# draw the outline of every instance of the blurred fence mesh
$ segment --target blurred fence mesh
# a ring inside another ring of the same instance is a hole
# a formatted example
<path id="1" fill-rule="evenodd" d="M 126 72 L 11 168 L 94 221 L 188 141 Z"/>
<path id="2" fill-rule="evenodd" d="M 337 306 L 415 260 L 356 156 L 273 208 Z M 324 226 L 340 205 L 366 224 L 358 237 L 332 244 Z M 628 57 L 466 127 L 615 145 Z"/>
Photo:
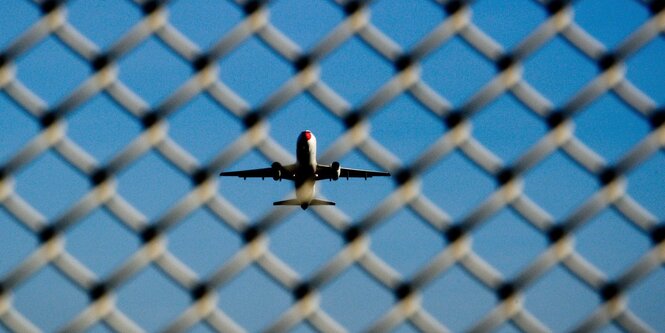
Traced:
<path id="1" fill-rule="evenodd" d="M 504 49 L 472 21 L 473 3 L 459 0 L 437 1 L 446 18 L 412 47 L 404 50 L 372 23 L 367 1 L 334 1 L 344 19 L 309 49 L 302 49 L 271 23 L 269 2 L 236 0 L 233 4 L 244 11 L 244 19 L 208 49 L 202 49 L 168 21 L 168 1 L 137 0 L 133 3 L 143 18 L 106 49 L 101 49 L 67 21 L 67 1 L 46 0 L 33 3 L 43 14 L 22 33 L 13 37 L 0 54 L 0 90 L 41 126 L 38 134 L 0 165 L 0 206 L 15 219 L 6 223 L 19 223 L 39 239 L 39 246 L 24 260 L 0 277 L 0 324 L 11 331 L 28 332 L 41 330 L 13 305 L 13 292 L 44 267 L 50 265 L 89 296 L 89 305 L 60 329 L 67 332 L 83 331 L 100 323 L 120 333 L 144 330 L 117 305 L 116 290 L 148 267 L 155 267 L 191 298 L 191 305 L 171 322 L 165 318 L 163 331 L 184 331 L 201 323 L 219 332 L 239 332 L 245 330 L 218 305 L 218 289 L 251 266 L 257 267 L 293 296 L 292 306 L 264 330 L 285 332 L 303 323 L 324 333 L 347 330 L 321 307 L 321 289 L 352 267 L 358 267 L 395 297 L 388 310 L 366 329 L 375 332 L 389 331 L 405 323 L 418 330 L 428 332 L 449 331 L 445 321 L 431 314 L 422 301 L 422 289 L 456 265 L 496 295 L 494 309 L 477 318 L 469 330 L 477 332 L 493 331 L 508 322 L 520 330 L 537 332 L 552 330 L 524 306 L 524 292 L 556 266 L 563 267 L 599 297 L 599 307 L 575 326 L 574 331 L 593 331 L 611 323 L 626 331 L 650 331 L 654 330 L 632 311 L 626 294 L 665 262 L 665 225 L 627 193 L 627 174 L 665 147 L 665 111 L 626 78 L 626 60 L 665 31 L 665 1 L 639 1 L 652 15 L 613 49 L 609 49 L 576 23 L 572 6 L 566 0 L 534 1 L 548 17 L 512 49 Z M 316 217 L 336 231 L 344 246 L 333 258 L 309 276 L 300 276 L 266 245 L 272 229 L 295 211 L 277 207 L 256 221 L 250 221 L 217 191 L 217 173 L 253 149 L 273 160 L 290 159 L 268 133 L 268 116 L 278 113 L 283 105 L 304 92 L 312 96 L 344 125 L 345 131 L 323 156 L 330 161 L 354 150 L 393 175 L 394 191 L 361 219 L 350 220 L 340 207 L 312 208 Z M 617 161 L 610 164 L 575 136 L 573 115 L 606 93 L 612 93 L 650 124 L 650 132 Z M 615 279 L 610 279 L 575 250 L 574 232 L 607 207 L 613 207 L 651 243 L 650 249 Z M 199 94 L 207 94 L 244 124 L 245 132 L 204 165 L 169 137 L 167 117 Z M 548 127 L 547 134 L 509 165 L 475 139 L 469 120 L 504 92 L 515 97 Z M 403 162 L 370 136 L 371 116 L 400 94 L 408 94 L 445 124 L 448 130 L 411 163 Z M 506 206 L 538 230 L 548 242 L 546 249 L 514 276 L 504 277 L 470 246 L 473 231 Z M 242 239 L 243 247 L 209 276 L 199 276 L 168 250 L 166 231 L 179 224 L 187 215 L 204 207 Z M 141 133 L 106 163 L 101 164 L 67 135 L 66 125 L 70 114 L 87 101 L 104 92 L 141 125 Z M 104 207 L 118 222 L 134 232 L 142 245 L 132 256 L 106 276 L 98 276 L 65 249 L 66 232 L 99 207 Z M 218 62 L 251 36 L 256 38 L 293 66 L 293 76 L 256 107 L 251 107 L 220 79 Z M 369 232 L 404 207 L 409 209 L 447 241 L 436 256 L 411 276 L 402 276 L 371 249 Z M 521 77 L 523 61 L 556 36 L 597 64 L 598 75 L 563 104 L 555 105 Z M 15 175 L 37 158 L 51 151 L 89 179 L 90 191 L 60 215 L 50 221 L 15 191 Z M 456 37 L 496 67 L 495 77 L 476 92 L 462 105 L 454 107 L 421 79 L 421 60 Z M 462 219 L 454 220 L 421 191 L 421 176 L 454 151 L 462 154 L 496 181 L 496 190 Z M 192 180 L 187 194 L 155 220 L 149 220 L 117 191 L 116 175 L 150 152 L 158 154 Z M 52 106 L 20 82 L 14 61 L 51 36 L 89 64 L 91 73 L 87 80 Z M 576 167 L 596 178 L 600 189 L 565 217 L 557 221 L 524 193 L 524 174 L 556 151 L 566 155 Z M 192 67 L 191 78 L 156 105 L 150 105 L 119 79 L 118 61 L 149 38 L 156 38 Z M 320 62 L 354 36 L 394 66 L 395 74 L 369 97 L 355 106 L 343 99 L 320 78 Z"/>

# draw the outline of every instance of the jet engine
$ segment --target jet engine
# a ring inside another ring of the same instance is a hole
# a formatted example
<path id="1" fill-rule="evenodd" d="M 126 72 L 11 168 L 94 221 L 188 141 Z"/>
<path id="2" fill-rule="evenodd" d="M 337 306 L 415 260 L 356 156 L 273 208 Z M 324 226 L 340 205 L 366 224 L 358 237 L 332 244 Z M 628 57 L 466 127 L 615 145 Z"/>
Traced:
<path id="1" fill-rule="evenodd" d="M 336 180 L 335 181 L 339 179 L 341 171 L 340 168 L 340 163 L 336 161 L 331 164 L 332 174 L 332 180 Z"/>
<path id="2" fill-rule="evenodd" d="M 271 164 L 272 172 L 272 176 L 275 181 L 281 180 L 282 166 L 279 162 L 275 162 Z"/>

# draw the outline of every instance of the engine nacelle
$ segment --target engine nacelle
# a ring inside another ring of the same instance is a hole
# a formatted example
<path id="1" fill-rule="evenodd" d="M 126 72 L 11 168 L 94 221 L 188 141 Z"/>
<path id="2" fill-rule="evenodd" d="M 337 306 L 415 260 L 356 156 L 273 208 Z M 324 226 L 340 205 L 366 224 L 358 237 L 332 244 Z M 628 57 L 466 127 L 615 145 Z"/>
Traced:
<path id="1" fill-rule="evenodd" d="M 335 181 L 339 179 L 341 171 L 340 164 L 340 163 L 336 161 L 331 164 L 332 174 L 332 180 L 336 180 Z"/>
<path id="2" fill-rule="evenodd" d="M 282 166 L 279 162 L 273 162 L 271 166 L 272 172 L 272 176 L 275 181 L 281 180 Z"/>

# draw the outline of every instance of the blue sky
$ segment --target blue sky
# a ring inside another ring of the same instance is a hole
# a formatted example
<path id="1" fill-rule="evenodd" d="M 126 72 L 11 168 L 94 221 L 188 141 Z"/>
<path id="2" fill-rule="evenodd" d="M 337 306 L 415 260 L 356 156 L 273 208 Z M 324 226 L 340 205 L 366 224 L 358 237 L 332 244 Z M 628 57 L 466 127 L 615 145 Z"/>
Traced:
<path id="1" fill-rule="evenodd" d="M 443 122 L 404 93 L 388 103 L 370 117 L 371 136 L 407 165 L 447 131 Z M 575 115 L 576 136 L 610 163 L 617 160 L 651 131 L 649 123 L 611 94 L 604 95 Z M 548 131 L 545 123 L 508 94 L 503 94 L 472 117 L 473 136 L 508 164 L 533 146 Z M 608 208 L 575 232 L 576 250 L 609 277 L 617 277 L 651 248 L 650 239 Z M 473 231 L 473 250 L 506 277 L 512 277 L 547 247 L 547 238 L 508 208 L 502 210 Z M 168 117 L 170 137 L 203 163 L 212 159 L 243 132 L 242 121 L 204 95 L 199 95 Z M 92 74 L 90 68 L 52 35 L 14 60 L 18 79 L 49 105 L 55 105 Z M 67 135 L 101 163 L 109 160 L 142 131 L 141 124 L 102 93 L 67 115 Z M 17 193 L 49 220 L 56 217 L 85 195 L 91 186 L 86 178 L 49 151 L 14 173 Z M 372 251 L 407 278 L 445 248 L 445 239 L 410 211 L 403 208 L 370 232 Z M 450 153 L 422 175 L 424 194 L 457 222 L 496 190 L 496 182 L 459 152 Z M 556 105 L 561 105 L 597 76 L 597 65 L 557 36 L 524 61 L 524 79 Z M 99 276 L 109 275 L 140 246 L 140 240 L 104 210 L 96 210 L 66 231 L 67 250 Z M 496 75 L 495 66 L 455 37 L 422 59 L 422 79 L 457 107 Z M 250 105 L 257 106 L 293 75 L 292 66 L 253 37 L 219 60 L 220 78 Z M 119 60 L 119 78 L 148 104 L 156 105 L 191 77 L 191 67 L 152 36 Z M 321 79 L 352 105 L 358 105 L 395 74 L 393 66 L 354 36 L 321 61 Z M 524 175 L 526 194 L 558 220 L 566 216 L 599 189 L 597 180 L 557 151 Z M 297 212 L 270 231 L 270 250 L 305 278 L 324 264 L 344 246 L 343 240 L 310 212 Z M 243 244 L 241 238 L 201 208 L 168 231 L 169 250 L 202 277 L 215 270 Z M 569 329 L 596 309 L 600 298 L 564 269 L 557 266 L 525 291 L 527 309 L 555 332 Z M 47 266 L 13 291 L 14 307 L 44 331 L 53 331 L 77 315 L 89 302 L 86 294 Z M 119 193 L 150 219 L 155 219 L 192 189 L 190 181 L 152 151 L 117 175 Z M 438 277 L 423 292 L 424 307 L 453 331 L 465 330 L 491 310 L 497 300 L 494 294 L 457 266 Z M 267 326 L 289 307 L 293 297 L 253 266 L 219 289 L 219 307 L 250 332 Z M 393 294 L 373 281 L 355 265 L 321 290 L 323 309 L 351 331 L 361 330 L 380 317 L 394 302 Z M 151 266 L 117 290 L 119 308 L 148 331 L 155 331 L 178 316 L 190 303 L 189 295 Z M 278 0 L 270 2 L 270 22 L 304 50 L 312 47 L 344 18 L 343 11 L 330 0 Z M 346 130 L 342 122 L 304 93 L 294 98 L 269 117 L 270 135 L 292 154 L 298 132 L 308 128 L 315 133 L 322 153 Z M 547 18 L 545 10 L 531 0 L 479 0 L 473 4 L 473 23 L 506 49 L 511 49 Z M 228 0 L 181 0 L 169 2 L 169 22 L 204 50 L 244 19 L 241 10 Z M 109 47 L 142 18 L 140 10 L 129 1 L 74 0 L 67 2 L 68 22 L 102 49 Z M 574 3 L 575 22 L 611 50 L 651 16 L 639 1 L 579 0 Z M 379 0 L 371 4 L 371 22 L 406 50 L 444 20 L 447 14 L 430 1 Z M 394 190 L 396 184 L 388 179 L 324 183 L 318 189 L 354 220 L 364 216 Z M 272 209 L 272 203 L 293 191 L 289 182 L 225 179 L 218 182 L 218 191 L 252 220 Z M 665 102 L 664 67 L 665 39 L 661 35 L 628 59 L 626 77 L 661 106 Z M 661 221 L 665 218 L 665 156 L 661 150 L 627 175 L 629 194 Z M 0 163 L 4 163 L 40 131 L 40 125 L 0 90 Z M 657 269 L 628 292 L 632 311 L 657 331 L 665 331 L 665 270 Z M 0 278 L 10 272 L 38 246 L 38 241 L 5 210 L 0 211 Z M 0 49 L 4 49 L 40 17 L 39 9 L 28 1 L 11 1 L 0 4 Z M 271 162 L 257 152 L 249 152 L 232 165 L 232 170 L 267 166 Z M 378 168 L 354 150 L 339 160 L 344 166 Z M 414 329 L 403 324 L 397 331 L 410 332 Z M 106 327 L 96 325 L 93 332 L 107 331 Z M 199 323 L 194 330 L 204 332 L 208 329 Z M 301 324 L 296 331 L 304 332 L 310 329 Z M 508 324 L 501 331 L 515 331 Z M 619 331 L 610 325 L 604 331 Z"/>

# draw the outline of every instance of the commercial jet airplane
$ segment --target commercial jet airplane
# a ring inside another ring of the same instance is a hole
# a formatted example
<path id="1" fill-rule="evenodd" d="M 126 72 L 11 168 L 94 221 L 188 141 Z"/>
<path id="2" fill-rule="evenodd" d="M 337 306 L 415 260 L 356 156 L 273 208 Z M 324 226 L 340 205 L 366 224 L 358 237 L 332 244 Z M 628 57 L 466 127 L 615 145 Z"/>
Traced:
<path id="1" fill-rule="evenodd" d="M 304 210 L 313 205 L 335 205 L 335 202 L 318 199 L 314 198 L 315 190 L 315 182 L 319 180 L 332 180 L 336 181 L 340 178 L 369 178 L 377 176 L 391 176 L 388 172 L 354 169 L 341 167 L 339 162 L 334 162 L 329 165 L 318 164 L 316 160 L 316 139 L 310 130 L 305 130 L 298 135 L 296 151 L 297 159 L 296 164 L 283 165 L 278 162 L 273 162 L 270 168 L 254 169 L 250 170 L 222 172 L 219 176 L 236 176 L 242 178 L 259 177 L 263 179 L 271 177 L 276 181 L 280 181 L 283 179 L 294 181 L 296 190 L 296 198 L 287 200 L 274 202 L 273 205 L 298 205 Z"/>

